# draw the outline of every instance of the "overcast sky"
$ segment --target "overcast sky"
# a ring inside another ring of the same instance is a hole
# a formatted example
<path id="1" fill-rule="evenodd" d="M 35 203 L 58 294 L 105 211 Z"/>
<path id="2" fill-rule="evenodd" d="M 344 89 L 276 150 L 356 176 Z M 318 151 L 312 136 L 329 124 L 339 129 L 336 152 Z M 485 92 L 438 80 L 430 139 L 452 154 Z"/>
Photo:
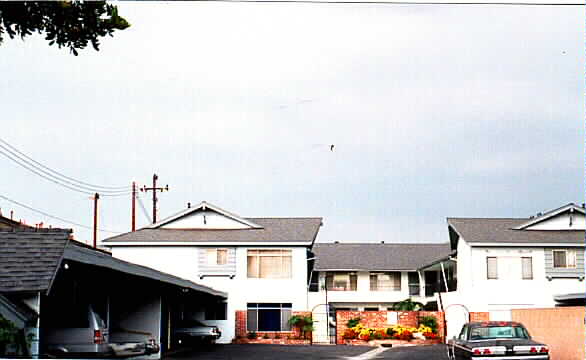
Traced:
<path id="1" fill-rule="evenodd" d="M 51 47 L 39 37 L 6 41 L 0 48 L 2 139 L 36 160 L 71 177 L 98 185 L 129 186 L 132 180 L 149 185 L 154 171 L 171 190 L 159 196 L 160 219 L 203 199 L 242 216 L 319 216 L 325 219 L 317 240 L 351 242 L 378 241 L 429 242 L 448 241 L 446 217 L 524 217 L 572 202 L 584 202 L 584 10 L 579 7 L 324 4 L 182 3 L 119 3 L 119 11 L 133 26 L 103 41 L 99 53 L 87 48 L 76 58 L 65 49 Z M 93 205 L 88 196 L 60 187 L 31 173 L 1 156 L 2 195 L 67 220 L 91 226 Z M 123 232 L 130 230 L 130 196 L 101 199 L 99 228 Z M 0 199 L 0 208 L 5 216 L 14 209 L 16 219 L 74 228 L 76 238 L 90 242 L 92 231 L 51 219 Z M 141 227 L 148 221 L 139 207 L 136 220 Z M 150 214 L 151 201 L 143 200 Z M 114 235 L 101 231 L 100 238 Z"/>

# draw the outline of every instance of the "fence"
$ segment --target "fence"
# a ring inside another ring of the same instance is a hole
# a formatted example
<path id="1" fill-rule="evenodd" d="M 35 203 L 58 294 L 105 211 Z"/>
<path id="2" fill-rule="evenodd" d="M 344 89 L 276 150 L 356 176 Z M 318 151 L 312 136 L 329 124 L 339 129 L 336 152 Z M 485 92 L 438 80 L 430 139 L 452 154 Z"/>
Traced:
<path id="1" fill-rule="evenodd" d="M 585 314 L 585 306 L 579 306 L 577 307 L 564 307 L 541 309 L 516 309 L 512 310 L 512 319 L 525 325 L 534 339 L 550 346 L 551 360 L 585 360 L 585 343 L 586 339 L 585 334 L 586 329 L 584 324 Z"/>

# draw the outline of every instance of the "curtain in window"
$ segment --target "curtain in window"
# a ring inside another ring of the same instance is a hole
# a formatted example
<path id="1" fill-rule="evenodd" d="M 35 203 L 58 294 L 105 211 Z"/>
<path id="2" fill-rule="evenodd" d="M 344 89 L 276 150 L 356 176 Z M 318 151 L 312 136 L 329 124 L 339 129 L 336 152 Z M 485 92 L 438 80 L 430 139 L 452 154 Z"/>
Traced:
<path id="1" fill-rule="evenodd" d="M 497 259 L 496 257 L 487 257 L 487 279 L 496 279 L 498 278 Z"/>
<path id="2" fill-rule="evenodd" d="M 532 258 L 530 257 L 523 257 L 522 260 L 522 279 L 533 279 L 532 266 Z"/>
<path id="3" fill-rule="evenodd" d="M 566 252 L 564 251 L 553 251 L 553 255 L 554 267 L 565 268 L 567 267 L 566 258 Z"/>

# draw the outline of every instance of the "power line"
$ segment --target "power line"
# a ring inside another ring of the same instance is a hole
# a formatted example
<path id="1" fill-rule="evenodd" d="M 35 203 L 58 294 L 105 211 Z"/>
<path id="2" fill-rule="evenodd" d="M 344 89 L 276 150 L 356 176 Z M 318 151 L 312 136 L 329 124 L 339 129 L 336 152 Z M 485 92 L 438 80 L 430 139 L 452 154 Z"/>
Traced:
<path id="1" fill-rule="evenodd" d="M 110 196 L 130 194 L 130 190 L 128 186 L 122 187 L 115 187 L 96 185 L 84 182 L 65 175 L 42 164 L 23 153 L 5 141 L 0 138 L 0 142 L 6 145 L 0 144 L 0 148 L 5 149 L 0 151 L 0 153 L 14 162 L 39 176 L 52 181 L 64 186 L 67 184 L 69 189 L 74 190 L 70 187 L 74 187 L 80 192 L 87 193 L 99 192 L 106 196 L 109 196 L 106 194 L 111 194 Z"/>
<path id="2" fill-rule="evenodd" d="M 27 170 L 44 179 L 74 191 L 88 195 L 92 195 L 96 192 L 100 193 L 104 196 L 122 196 L 130 194 L 131 190 L 108 191 L 96 189 L 91 189 L 87 187 L 78 185 L 74 183 L 58 178 L 35 166 L 30 164 L 11 152 L 8 153 L 0 149 L 0 154 L 4 156 Z M 0 148 L 4 148 L 1 144 Z"/>
<path id="3" fill-rule="evenodd" d="M 137 192 L 137 197 L 140 206 L 149 224 L 152 223 L 152 217 L 151 219 L 146 208 L 141 198 L 142 194 L 138 194 Z"/>
<path id="4" fill-rule="evenodd" d="M 89 226 L 78 223 L 59 217 L 52 215 L 40 210 L 31 207 L 14 200 L 0 194 L 0 198 L 1 198 L 14 204 L 43 215 L 69 224 L 92 230 L 94 228 Z M 116 234 L 121 234 L 122 232 L 103 229 L 98 229 L 98 231 Z"/>

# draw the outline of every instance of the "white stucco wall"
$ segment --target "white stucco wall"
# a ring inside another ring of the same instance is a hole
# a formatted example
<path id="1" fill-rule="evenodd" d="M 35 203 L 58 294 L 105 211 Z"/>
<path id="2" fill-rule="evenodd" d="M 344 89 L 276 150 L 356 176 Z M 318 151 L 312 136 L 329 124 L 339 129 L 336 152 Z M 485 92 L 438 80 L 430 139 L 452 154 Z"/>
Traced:
<path id="1" fill-rule="evenodd" d="M 564 213 L 554 217 L 545 220 L 530 226 L 525 229 L 528 230 L 584 230 L 586 224 L 584 215 L 576 211 L 571 215 L 568 213 Z"/>
<path id="2" fill-rule="evenodd" d="M 205 277 L 201 280 L 198 276 L 198 263 L 197 259 L 198 247 L 190 246 L 116 246 L 111 248 L 113 256 L 131 262 L 146 266 L 196 282 L 228 293 L 227 320 L 205 321 L 208 325 L 217 325 L 223 333 L 219 343 L 228 343 L 235 337 L 235 310 L 246 310 L 248 303 L 292 303 L 292 311 L 305 311 L 307 307 L 307 252 L 305 247 L 270 247 L 276 249 L 292 250 L 292 277 L 288 279 L 259 279 L 247 277 L 247 249 L 268 249 L 269 247 L 236 247 L 236 276 L 232 279 L 225 277 Z"/>

